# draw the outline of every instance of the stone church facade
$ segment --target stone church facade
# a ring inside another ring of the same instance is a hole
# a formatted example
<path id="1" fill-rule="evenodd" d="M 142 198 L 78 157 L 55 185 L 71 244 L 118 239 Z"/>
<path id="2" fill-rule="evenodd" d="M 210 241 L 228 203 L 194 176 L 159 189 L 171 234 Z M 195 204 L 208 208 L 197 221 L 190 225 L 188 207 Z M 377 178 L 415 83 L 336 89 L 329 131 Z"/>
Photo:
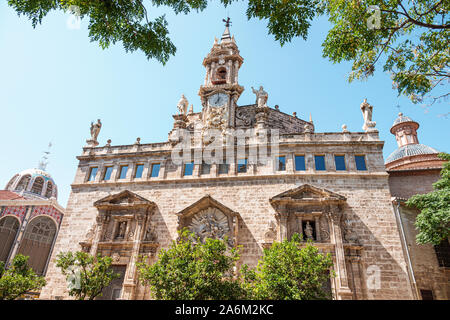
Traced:
<path id="1" fill-rule="evenodd" d="M 110 141 L 104 146 L 98 146 L 97 137 L 101 127 L 100 121 L 92 125 L 91 136 L 78 159 L 79 163 L 64 217 L 47 272 L 47 285 L 41 292 L 42 299 L 68 299 L 66 280 L 54 264 L 58 252 L 83 250 L 92 253 L 112 256 L 115 269 L 123 275 L 104 292 L 104 299 L 150 299 L 150 291 L 139 283 L 136 262 L 140 255 L 146 256 L 150 263 L 156 261 L 159 250 L 169 247 L 180 229 L 187 227 L 202 237 L 229 237 L 229 246 L 241 246 L 241 263 L 256 265 L 265 248 L 275 241 L 287 240 L 296 232 L 313 241 L 320 250 L 332 254 L 336 276 L 330 283 L 334 299 L 413 299 L 413 292 L 391 199 L 388 177 L 383 160 L 383 144 L 372 120 L 372 106 L 365 101 L 361 104 L 364 121 L 364 132 L 349 132 L 344 125 L 342 132 L 315 133 L 314 123 L 281 112 L 278 107 L 267 107 L 267 94 L 261 86 L 259 90 L 252 89 L 257 98 L 255 104 L 239 106 L 238 100 L 244 89 L 238 82 L 238 73 L 244 61 L 227 27 L 221 39 L 216 40 L 211 51 L 204 60 L 206 76 L 199 92 L 202 103 L 202 112 L 194 113 L 184 95 L 178 105 L 179 112 L 174 116 L 174 125 L 167 142 L 142 144 L 139 139 L 132 145 L 112 146 Z"/>

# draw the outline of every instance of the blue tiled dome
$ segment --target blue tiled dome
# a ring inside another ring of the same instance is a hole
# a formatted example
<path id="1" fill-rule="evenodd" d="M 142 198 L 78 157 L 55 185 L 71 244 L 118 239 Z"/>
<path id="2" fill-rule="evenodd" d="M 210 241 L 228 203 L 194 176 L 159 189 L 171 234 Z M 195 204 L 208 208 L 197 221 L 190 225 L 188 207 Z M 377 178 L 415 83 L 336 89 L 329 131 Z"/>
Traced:
<path id="1" fill-rule="evenodd" d="M 405 157 L 417 155 L 430 154 L 435 154 L 439 153 L 439 151 L 431 147 L 425 145 L 419 144 L 410 144 L 401 147 L 394 151 L 386 160 L 386 164 L 402 158 Z"/>

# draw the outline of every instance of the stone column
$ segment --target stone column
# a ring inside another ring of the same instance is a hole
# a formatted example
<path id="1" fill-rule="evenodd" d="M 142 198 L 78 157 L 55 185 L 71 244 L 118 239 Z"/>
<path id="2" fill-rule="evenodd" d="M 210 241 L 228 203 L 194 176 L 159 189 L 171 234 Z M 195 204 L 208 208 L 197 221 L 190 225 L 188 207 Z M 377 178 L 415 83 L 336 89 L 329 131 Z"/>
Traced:
<path id="1" fill-rule="evenodd" d="M 320 225 L 320 218 L 319 216 L 315 216 L 315 224 L 316 240 L 317 242 L 321 242 Z"/>
<path id="2" fill-rule="evenodd" d="M 25 232 L 27 225 L 32 213 L 34 206 L 29 206 L 26 210 L 25 217 L 18 231 L 17 236 L 14 243 L 8 258 L 7 257 L 6 265 L 10 265 L 9 264 L 15 256 L 17 253 L 21 242 Z"/>
<path id="3" fill-rule="evenodd" d="M 280 241 L 286 240 L 288 237 L 287 221 L 289 216 L 286 206 L 280 206 L 279 211 L 280 224 L 279 229 L 280 227 L 279 233 Z"/>
<path id="4" fill-rule="evenodd" d="M 121 294 L 121 300 L 133 300 L 134 298 L 136 285 L 137 281 L 136 276 L 136 264 L 139 253 L 143 229 L 145 222 L 145 215 L 141 214 L 136 215 L 137 222 L 135 236 L 134 234 L 133 246 L 131 256 L 125 274 L 122 293 Z"/>
<path id="5" fill-rule="evenodd" d="M 341 229 L 340 222 L 342 215 L 338 208 L 332 208 L 330 212 L 327 213 L 329 218 L 330 224 L 330 237 L 331 241 L 335 246 L 336 264 L 336 268 L 337 300 L 347 300 L 352 298 L 352 292 L 350 288 L 349 288 L 344 249 L 343 244 L 342 232 Z"/>
<path id="6" fill-rule="evenodd" d="M 102 240 L 104 229 L 104 227 L 109 220 L 109 216 L 104 213 L 100 212 L 96 219 L 97 225 L 96 231 L 90 252 L 91 255 L 96 256 L 97 254 L 98 243 Z"/>

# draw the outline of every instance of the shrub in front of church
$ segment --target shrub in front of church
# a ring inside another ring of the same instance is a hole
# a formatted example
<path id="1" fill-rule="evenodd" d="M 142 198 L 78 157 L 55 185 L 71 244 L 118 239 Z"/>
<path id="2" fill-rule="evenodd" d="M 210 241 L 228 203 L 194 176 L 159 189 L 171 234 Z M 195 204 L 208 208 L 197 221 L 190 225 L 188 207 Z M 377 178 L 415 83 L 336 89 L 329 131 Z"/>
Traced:
<path id="1" fill-rule="evenodd" d="M 142 261 L 138 265 L 141 280 L 144 285 L 149 285 L 153 298 L 160 300 L 217 300 L 240 299 L 245 297 L 243 290 L 234 275 L 234 269 L 239 258 L 238 249 L 228 247 L 226 240 L 208 238 L 202 243 L 198 237 L 186 230 L 179 232 L 179 237 L 177 241 L 173 241 L 169 249 L 160 251 L 158 261 L 153 264 L 149 265 Z"/>
<path id="2" fill-rule="evenodd" d="M 99 255 L 96 257 L 84 252 L 61 252 L 57 257 L 57 262 L 56 266 L 61 269 L 62 274 L 66 276 L 70 296 L 74 297 L 78 300 L 94 300 L 97 296 L 101 296 L 103 289 L 107 287 L 114 279 L 120 278 L 120 274 L 114 273 L 112 266 L 112 258 L 107 256 L 103 257 Z"/>
<path id="3" fill-rule="evenodd" d="M 295 233 L 290 241 L 286 240 L 280 243 L 276 242 L 269 248 L 264 250 L 264 254 L 258 264 L 257 269 L 250 269 L 244 265 L 242 269 L 242 284 L 250 299 L 265 300 L 316 300 L 331 299 L 331 291 L 326 289 L 325 285 L 329 279 L 334 274 L 329 272 L 332 266 L 332 260 L 329 254 L 325 255 L 319 253 L 317 248 L 308 243 L 305 247 L 299 249 L 300 241 L 300 236 Z"/>
<path id="4" fill-rule="evenodd" d="M 450 235 L 450 154 L 446 153 L 442 153 L 438 155 L 442 160 L 446 160 L 441 171 L 441 179 L 433 184 L 433 191 L 427 194 L 420 194 L 412 197 L 405 203 L 409 206 L 421 210 L 420 214 L 417 216 L 415 224 L 419 232 L 416 238 L 418 244 L 425 244 L 430 243 L 436 245 L 440 244 L 442 240 L 447 239 Z"/>
<path id="5" fill-rule="evenodd" d="M 29 257 L 19 254 L 14 257 L 14 258 L 10 266 L 6 269 L 5 263 L 0 260 L 0 300 L 14 300 L 19 298 L 27 292 L 40 290 L 46 283 L 44 277 L 38 276 L 27 263 Z"/>

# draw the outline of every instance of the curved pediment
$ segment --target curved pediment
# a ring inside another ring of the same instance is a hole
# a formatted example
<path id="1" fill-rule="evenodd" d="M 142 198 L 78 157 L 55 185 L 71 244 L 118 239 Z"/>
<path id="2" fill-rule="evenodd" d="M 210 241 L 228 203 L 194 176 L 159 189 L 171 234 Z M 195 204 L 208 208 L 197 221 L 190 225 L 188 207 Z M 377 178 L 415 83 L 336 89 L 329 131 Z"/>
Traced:
<path id="1" fill-rule="evenodd" d="M 284 192 L 274 197 L 269 200 L 271 204 L 290 204 L 288 203 L 297 204 L 319 204 L 334 203 L 338 204 L 346 201 L 345 197 L 334 192 L 324 189 L 312 186 L 308 184 L 303 185 L 298 187 Z"/>
<path id="2" fill-rule="evenodd" d="M 117 194 L 111 195 L 94 202 L 94 206 L 98 208 L 113 208 L 134 207 L 151 207 L 156 206 L 154 202 L 148 200 L 130 191 L 126 190 Z"/>

